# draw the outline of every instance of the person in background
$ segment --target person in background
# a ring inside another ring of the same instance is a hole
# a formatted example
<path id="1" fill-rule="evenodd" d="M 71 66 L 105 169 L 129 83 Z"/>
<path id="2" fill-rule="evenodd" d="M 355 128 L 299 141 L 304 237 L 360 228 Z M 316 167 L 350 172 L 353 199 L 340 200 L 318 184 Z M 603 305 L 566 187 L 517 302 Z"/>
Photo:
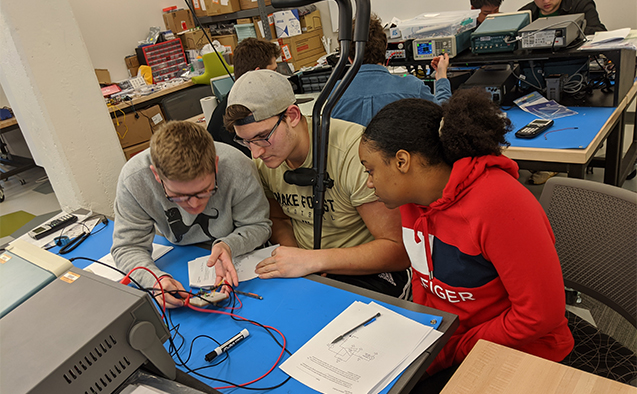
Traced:
<path id="1" fill-rule="evenodd" d="M 507 143 L 505 136 L 512 124 L 483 89 L 458 90 L 442 107 L 422 99 L 404 99 L 388 105 L 375 116 L 363 134 L 359 150 L 360 159 L 369 175 L 367 184 L 390 210 L 400 207 L 402 217 L 403 241 L 410 257 L 413 274 L 413 302 L 458 315 L 461 323 L 427 371 L 430 376 L 461 363 L 480 338 L 554 361 L 561 361 L 572 351 L 574 341 L 565 316 L 565 290 L 552 227 L 537 199 L 518 181 L 518 165 L 500 152 Z"/>
<path id="2" fill-rule="evenodd" d="M 431 65 L 436 70 L 435 95 L 431 93 L 430 88 L 421 80 L 412 75 L 402 76 L 392 75 L 384 65 L 386 60 L 387 38 L 380 20 L 376 15 L 372 14 L 370 21 L 369 33 L 364 52 L 363 63 L 355 77 L 333 109 L 332 118 L 345 120 L 366 126 L 374 115 L 387 104 L 402 98 L 421 98 L 439 103 L 443 102 L 451 96 L 451 86 L 447 76 L 447 68 L 449 64 L 449 55 L 439 56 L 432 60 Z M 354 53 L 354 42 L 350 46 L 350 61 L 353 61 Z"/>
<path id="3" fill-rule="evenodd" d="M 238 142 L 249 147 L 257 165 L 263 186 L 270 203 L 270 217 L 273 222 L 272 243 L 281 245 L 266 259 L 257 265 L 256 272 L 260 278 L 299 277 L 314 273 L 325 273 L 332 278 L 404 299 L 409 296 L 409 260 L 401 241 L 400 212 L 387 209 L 365 185 L 366 179 L 363 168 L 358 159 L 357 148 L 363 129 L 361 125 L 336 119 L 331 120 L 327 160 L 327 172 L 334 182 L 333 187 L 327 189 L 324 198 L 323 227 L 320 250 L 313 250 L 313 187 L 288 184 L 284 179 L 285 172 L 299 168 L 311 168 L 313 155 L 311 118 L 304 117 L 295 102 L 292 86 L 282 74 L 268 70 L 249 71 L 235 83 L 229 95 L 225 119 L 226 129 L 235 131 Z"/>
<path id="4" fill-rule="evenodd" d="M 602 23 L 597 12 L 594 0 L 534 0 L 518 10 L 531 10 L 532 14 L 532 19 L 535 20 L 540 17 L 546 17 L 581 13 L 585 15 L 586 25 L 584 30 L 585 34 L 590 35 L 598 31 L 606 31 L 607 29 Z"/>
<path id="5" fill-rule="evenodd" d="M 171 121 L 153 134 L 149 148 L 135 156 L 124 165 L 119 177 L 114 207 L 115 215 L 112 252 L 115 263 L 120 270 L 127 272 L 136 267 L 146 267 L 156 275 L 165 291 L 184 291 L 183 285 L 156 266 L 151 256 L 155 228 L 174 245 L 187 245 L 208 242 L 212 243 L 208 266 L 216 266 L 217 282 L 223 279 L 230 285 L 238 286 L 237 274 L 233 264 L 234 257 L 251 251 L 265 243 L 271 234 L 268 203 L 260 184 L 254 163 L 237 150 L 225 144 L 216 144 L 204 128 L 198 124 L 182 121 Z M 130 275 L 145 288 L 158 287 L 154 277 L 142 269 Z M 179 307 L 184 303 L 177 295 L 165 294 L 166 307 Z"/>
<path id="6" fill-rule="evenodd" d="M 489 14 L 495 14 L 499 13 L 499 9 L 503 1 L 501 0 L 470 0 L 471 5 L 471 9 L 476 10 L 480 10 L 477 20 L 478 25 L 482 23 L 486 18 Z"/>
<path id="7" fill-rule="evenodd" d="M 277 70 L 276 60 L 280 55 L 280 50 L 276 44 L 260 39 L 250 37 L 241 41 L 234 50 L 234 76 L 236 80 L 248 71 L 262 69 Z M 226 130 L 223 123 L 223 116 L 225 113 L 227 105 L 227 95 L 219 102 L 212 115 L 207 127 L 208 131 L 216 142 L 223 142 L 233 146 L 243 152 L 246 156 L 250 157 L 250 150 L 244 146 L 237 143 L 233 140 L 234 135 Z"/>

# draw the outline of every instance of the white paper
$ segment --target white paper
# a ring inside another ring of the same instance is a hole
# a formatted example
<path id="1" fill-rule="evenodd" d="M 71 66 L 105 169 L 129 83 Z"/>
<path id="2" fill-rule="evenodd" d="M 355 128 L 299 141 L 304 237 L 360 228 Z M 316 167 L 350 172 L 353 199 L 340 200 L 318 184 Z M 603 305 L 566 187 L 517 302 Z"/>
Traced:
<path id="1" fill-rule="evenodd" d="M 258 249 L 243 255 L 235 257 L 233 261 L 239 282 L 247 281 L 256 278 L 257 274 L 254 272 L 258 263 L 271 256 L 272 251 L 278 247 L 278 244 L 262 249 Z M 207 255 L 188 262 L 189 276 L 190 287 L 201 288 L 209 288 L 218 285 L 215 283 L 216 275 L 215 267 L 208 267 L 207 263 L 209 256 Z"/>
<path id="2" fill-rule="evenodd" d="M 626 38 L 630 32 L 631 28 L 624 28 L 611 31 L 601 31 L 595 32 L 592 42 L 592 44 L 597 44 L 612 41 L 618 40 L 622 40 Z"/>
<path id="3" fill-rule="evenodd" d="M 322 393 L 378 393 L 437 339 L 441 334 L 429 327 L 407 318 L 376 303 L 365 304 L 357 301 L 352 304 L 288 359 L 280 368 L 292 377 L 311 388 Z M 382 314 L 376 320 L 357 329 L 336 343 L 331 343 L 334 339 L 378 313 Z"/>
<path id="4" fill-rule="evenodd" d="M 210 288 L 215 286 L 216 272 L 215 267 L 208 267 L 207 262 L 210 255 L 206 255 L 190 261 L 188 263 L 189 283 L 190 287 L 199 288 Z"/>
<path id="5" fill-rule="evenodd" d="M 122 274 L 115 270 L 98 263 L 93 263 L 86 268 L 86 269 L 105 278 L 115 281 L 119 281 L 123 278 Z M 174 247 L 152 243 L 153 249 L 151 256 L 154 262 L 155 261 L 164 255 Z M 98 260 L 106 265 L 116 268 L 113 256 L 109 253 Z"/>
<path id="6" fill-rule="evenodd" d="M 256 265 L 260 262 L 271 256 L 274 249 L 280 246 L 277 244 L 266 248 L 258 249 L 243 255 L 235 257 L 233 262 L 237 273 L 239 282 L 247 281 L 255 278 L 259 275 L 255 274 Z"/>

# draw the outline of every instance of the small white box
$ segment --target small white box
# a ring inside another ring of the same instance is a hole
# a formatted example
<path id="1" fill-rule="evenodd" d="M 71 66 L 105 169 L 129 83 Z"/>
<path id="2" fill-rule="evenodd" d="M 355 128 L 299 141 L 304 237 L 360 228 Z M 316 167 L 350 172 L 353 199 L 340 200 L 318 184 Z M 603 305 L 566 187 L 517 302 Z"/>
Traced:
<path id="1" fill-rule="evenodd" d="M 390 37 L 388 38 L 393 39 L 400 38 L 401 36 L 400 28 L 399 30 L 397 27 L 392 27 L 394 28 L 390 28 Z"/>
<path id="2" fill-rule="evenodd" d="M 302 31 L 300 21 L 298 14 L 298 10 L 295 9 L 291 10 L 273 12 L 275 29 L 276 29 L 277 38 L 289 37 L 296 36 L 302 34 Z"/>

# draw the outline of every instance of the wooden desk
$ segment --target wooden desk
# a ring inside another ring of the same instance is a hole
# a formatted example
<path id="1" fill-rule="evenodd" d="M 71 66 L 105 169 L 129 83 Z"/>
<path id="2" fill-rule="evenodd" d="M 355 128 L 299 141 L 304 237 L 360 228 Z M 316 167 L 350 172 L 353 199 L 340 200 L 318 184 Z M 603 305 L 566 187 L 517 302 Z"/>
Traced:
<path id="1" fill-rule="evenodd" d="M 567 172 L 569 177 L 584 178 L 587 166 L 592 165 L 604 167 L 604 183 L 621 186 L 631 171 L 637 157 L 637 138 L 634 130 L 632 142 L 626 154 L 623 151 L 623 146 L 625 119 L 627 109 L 637 96 L 637 81 L 632 87 L 612 113 L 589 144 L 584 149 L 550 149 L 519 147 L 512 146 L 505 149 L 502 153 L 517 162 L 521 168 L 533 170 L 545 170 Z M 598 162 L 593 156 L 606 140 L 606 159 Z M 515 125 L 516 128 L 523 125 Z"/>
<path id="2" fill-rule="evenodd" d="M 18 120 L 14 117 L 8 119 L 0 121 L 0 134 L 2 134 L 13 130 L 19 128 L 17 121 Z"/>
<path id="3" fill-rule="evenodd" d="M 582 371 L 484 340 L 479 340 L 475 346 L 444 388 L 440 394 L 478 394 L 501 393 L 532 394 L 586 394 L 590 393 L 601 394 L 607 393 L 622 394 L 637 394 L 637 388 Z"/>
<path id="4" fill-rule="evenodd" d="M 144 104 L 148 104 L 152 103 L 156 101 L 158 103 L 160 99 L 167 95 L 196 85 L 190 80 L 186 82 L 157 92 L 155 92 L 150 94 L 146 96 L 135 98 L 131 101 L 126 101 L 115 106 L 109 106 L 109 112 L 111 113 L 115 111 L 122 110 L 130 107 Z"/>

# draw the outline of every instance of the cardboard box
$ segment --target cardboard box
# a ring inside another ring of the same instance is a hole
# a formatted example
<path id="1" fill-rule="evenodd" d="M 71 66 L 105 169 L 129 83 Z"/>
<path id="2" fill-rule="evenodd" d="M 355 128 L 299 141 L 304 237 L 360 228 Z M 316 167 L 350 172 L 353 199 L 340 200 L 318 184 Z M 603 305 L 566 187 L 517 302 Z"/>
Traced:
<path id="1" fill-rule="evenodd" d="M 261 39 L 265 39 L 262 25 L 260 17 L 252 17 L 255 28 L 257 36 L 257 38 Z M 274 25 L 274 18 L 273 14 L 269 14 L 268 17 L 269 27 L 270 29 L 271 39 L 276 39 L 276 31 Z"/>
<path id="2" fill-rule="evenodd" d="M 141 152 L 149 147 L 150 143 L 151 142 L 147 141 L 140 144 L 134 145 L 127 148 L 123 148 L 123 151 L 125 155 L 125 157 L 127 161 L 131 159 L 132 157 Z"/>
<path id="3" fill-rule="evenodd" d="M 97 78 L 100 85 L 108 85 L 112 84 L 109 71 L 106 69 L 94 69 Z"/>
<path id="4" fill-rule="evenodd" d="M 179 9 L 179 10 L 163 13 L 163 17 L 166 29 L 171 30 L 174 34 L 191 29 L 195 27 L 195 24 L 192 16 L 189 10 L 185 9 Z"/>
<path id="5" fill-rule="evenodd" d="M 198 50 L 204 47 L 208 42 L 202 29 L 192 30 L 184 32 L 179 33 L 178 36 L 182 43 L 184 50 Z"/>
<path id="6" fill-rule="evenodd" d="M 320 12 L 318 9 L 314 11 L 301 17 L 300 16 L 300 21 L 302 32 L 310 32 L 317 29 L 321 28 L 322 30 L 322 26 Z"/>
<path id="7" fill-rule="evenodd" d="M 113 123 L 123 149 L 149 141 L 155 130 L 166 122 L 159 105 L 155 105 L 149 108 L 141 110 L 137 110 L 140 116 L 135 118 L 135 112 L 127 113 L 125 116 L 114 112 Z"/>
<path id="8" fill-rule="evenodd" d="M 258 8 L 258 1 L 256 0 L 240 0 L 240 6 L 242 10 L 246 10 L 251 9 Z M 267 6 L 271 5 L 271 1 L 269 0 L 265 0 L 265 5 Z"/>
<path id="9" fill-rule="evenodd" d="M 125 57 L 125 60 L 126 66 L 130 73 L 131 77 L 133 77 L 137 76 L 138 70 L 140 65 L 138 60 L 137 55 L 133 55 Z"/>
<path id="10" fill-rule="evenodd" d="M 324 47 L 321 40 L 323 33 L 323 29 L 315 29 L 314 31 L 296 36 L 287 38 L 280 38 L 277 40 L 281 51 L 283 60 L 294 66 L 294 71 L 298 70 L 302 67 L 315 65 L 317 59 L 326 54 Z"/>
<path id="11" fill-rule="evenodd" d="M 236 20 L 236 24 L 251 24 L 252 22 L 253 21 L 249 18 L 241 18 Z"/>
<path id="12" fill-rule="evenodd" d="M 207 12 L 206 11 L 207 9 L 205 5 L 204 0 L 188 0 L 191 4 L 195 12 L 195 16 L 202 17 L 207 16 Z"/>
<path id="13" fill-rule="evenodd" d="M 290 37 L 296 36 L 302 33 L 300 22 L 298 14 L 298 10 L 293 9 L 291 10 L 279 11 L 273 13 L 274 17 L 274 23 L 276 31 L 277 38 Z"/>
<path id="14" fill-rule="evenodd" d="M 221 15 L 224 14 L 233 13 L 241 10 L 239 0 L 199 0 L 202 7 L 205 11 L 207 16 Z"/>
<path id="15" fill-rule="evenodd" d="M 229 64 L 232 64 L 233 57 L 233 53 L 238 43 L 238 39 L 236 34 L 232 34 L 228 35 L 211 36 L 211 40 L 217 40 L 221 44 L 227 48 L 225 54 L 229 54 L 230 58 Z"/>

